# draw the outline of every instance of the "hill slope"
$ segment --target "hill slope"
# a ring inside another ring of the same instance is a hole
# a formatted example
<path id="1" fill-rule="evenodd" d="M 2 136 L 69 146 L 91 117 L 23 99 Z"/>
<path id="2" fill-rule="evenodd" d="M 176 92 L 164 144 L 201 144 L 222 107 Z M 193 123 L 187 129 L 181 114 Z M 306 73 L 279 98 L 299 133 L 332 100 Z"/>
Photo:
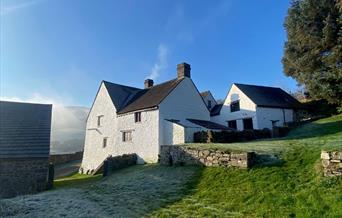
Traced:
<path id="1" fill-rule="evenodd" d="M 281 147 L 284 163 L 279 166 L 272 166 L 252 169 L 248 171 L 242 171 L 237 169 L 207 168 L 202 169 L 198 179 L 193 184 L 193 193 L 185 198 L 154 213 L 157 216 L 163 215 L 168 216 L 178 215 L 191 216 L 205 216 L 209 215 L 243 217 L 326 217 L 342 217 L 342 178 L 322 178 L 320 164 L 320 153 L 322 149 L 335 149 L 342 150 L 342 115 L 323 119 L 296 129 L 291 132 L 288 137 L 280 140 L 265 141 L 264 147 Z M 258 142 L 248 143 L 248 145 L 262 146 L 263 140 Z"/>
<path id="2" fill-rule="evenodd" d="M 155 165 L 135 166 L 117 172 L 104 179 L 81 175 L 77 175 L 57 181 L 55 190 L 0 201 L 0 216 L 37 217 L 50 216 L 129 217 L 153 216 L 158 217 L 215 217 L 342 217 L 342 177 L 336 178 L 323 178 L 320 169 L 320 149 L 337 149 L 342 150 L 342 115 L 308 124 L 300 128 L 293 130 L 287 138 L 247 143 L 211 145 L 212 146 L 242 147 L 247 146 L 247 150 L 274 151 L 279 152 L 284 161 L 281 165 L 256 168 L 247 171 L 233 168 L 169 167 Z"/>

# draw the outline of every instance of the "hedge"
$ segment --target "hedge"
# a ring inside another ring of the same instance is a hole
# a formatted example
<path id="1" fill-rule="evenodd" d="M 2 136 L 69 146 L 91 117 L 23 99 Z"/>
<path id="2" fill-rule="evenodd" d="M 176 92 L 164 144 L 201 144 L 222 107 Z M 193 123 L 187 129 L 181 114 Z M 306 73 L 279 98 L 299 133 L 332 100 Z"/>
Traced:
<path id="1" fill-rule="evenodd" d="M 237 142 L 255 140 L 255 139 L 270 138 L 272 137 L 272 131 L 266 128 L 265 129 L 259 130 L 254 130 L 232 131 L 226 131 L 216 132 L 208 130 L 209 131 L 202 131 L 194 133 L 194 142 L 199 143 L 224 143 Z"/>

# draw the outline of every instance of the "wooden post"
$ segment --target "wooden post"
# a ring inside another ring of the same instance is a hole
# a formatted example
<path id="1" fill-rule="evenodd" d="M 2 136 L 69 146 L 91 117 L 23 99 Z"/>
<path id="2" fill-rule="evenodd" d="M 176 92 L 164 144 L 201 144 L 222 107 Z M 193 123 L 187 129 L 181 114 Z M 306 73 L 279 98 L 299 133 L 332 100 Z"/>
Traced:
<path id="1" fill-rule="evenodd" d="M 109 161 L 106 159 L 103 164 L 103 177 L 104 177 L 108 176 L 109 166 Z"/>
<path id="2" fill-rule="evenodd" d="M 54 165 L 53 163 L 49 163 L 48 174 L 47 189 L 51 189 L 53 188 L 54 176 Z"/>

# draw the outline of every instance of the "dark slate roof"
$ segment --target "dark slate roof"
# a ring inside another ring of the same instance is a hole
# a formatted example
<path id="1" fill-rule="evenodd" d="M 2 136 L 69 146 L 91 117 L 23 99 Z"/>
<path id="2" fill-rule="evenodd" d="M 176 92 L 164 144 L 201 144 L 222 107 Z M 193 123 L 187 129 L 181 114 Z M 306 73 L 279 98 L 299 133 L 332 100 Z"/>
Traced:
<path id="1" fill-rule="evenodd" d="M 287 108 L 298 108 L 302 107 L 300 102 L 293 97 L 289 94 L 280 88 L 262 86 L 250 85 L 234 83 L 237 87 L 253 101 L 257 106 L 266 107 Z"/>
<path id="2" fill-rule="evenodd" d="M 220 114 L 221 109 L 223 105 L 224 104 L 217 104 L 211 109 L 210 114 L 210 116 L 215 116 Z"/>
<path id="3" fill-rule="evenodd" d="M 233 129 L 220 124 L 209 121 L 204 120 L 192 119 L 186 119 L 189 121 L 195 124 L 203 127 L 208 129 L 215 130 L 233 130 Z"/>
<path id="4" fill-rule="evenodd" d="M 175 79 L 150 87 L 151 88 L 141 90 L 136 93 L 125 107 L 118 111 L 118 114 L 122 114 L 135 111 L 138 110 L 144 109 L 151 108 L 158 106 L 161 102 L 183 79 Z"/>
<path id="5" fill-rule="evenodd" d="M 113 83 L 107 81 L 103 81 L 104 84 L 106 88 L 117 111 L 121 110 L 131 102 L 139 95 L 137 94 L 143 90 L 141 89 L 122 85 Z"/>
<path id="6" fill-rule="evenodd" d="M 50 147 L 51 114 L 51 105 L 23 103 L 0 101 L 0 158 L 24 158 L 49 157 Z"/>

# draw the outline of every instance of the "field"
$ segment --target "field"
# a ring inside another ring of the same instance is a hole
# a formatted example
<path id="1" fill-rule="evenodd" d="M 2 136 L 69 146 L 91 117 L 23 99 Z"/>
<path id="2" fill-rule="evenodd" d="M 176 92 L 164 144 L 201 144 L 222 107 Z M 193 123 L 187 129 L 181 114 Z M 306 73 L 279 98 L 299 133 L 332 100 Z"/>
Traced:
<path id="1" fill-rule="evenodd" d="M 204 146 L 217 147 L 223 149 L 257 151 L 263 153 L 278 153 L 284 162 L 275 165 L 262 166 L 247 170 L 241 170 L 233 168 L 201 167 L 167 167 L 156 165 L 134 166 L 117 172 L 106 178 L 76 175 L 56 181 L 56 189 L 35 195 L 28 195 L 0 201 L 0 216 L 39 217 L 69 216 L 84 217 L 139 217 L 143 216 L 162 217 L 288 217 L 342 217 L 342 178 L 323 178 L 320 163 L 320 153 L 322 149 L 329 150 L 342 150 L 342 115 L 340 115 L 311 123 L 291 131 L 288 137 L 275 140 L 268 140 L 245 143 L 219 144 L 191 144 L 191 146 Z"/>

